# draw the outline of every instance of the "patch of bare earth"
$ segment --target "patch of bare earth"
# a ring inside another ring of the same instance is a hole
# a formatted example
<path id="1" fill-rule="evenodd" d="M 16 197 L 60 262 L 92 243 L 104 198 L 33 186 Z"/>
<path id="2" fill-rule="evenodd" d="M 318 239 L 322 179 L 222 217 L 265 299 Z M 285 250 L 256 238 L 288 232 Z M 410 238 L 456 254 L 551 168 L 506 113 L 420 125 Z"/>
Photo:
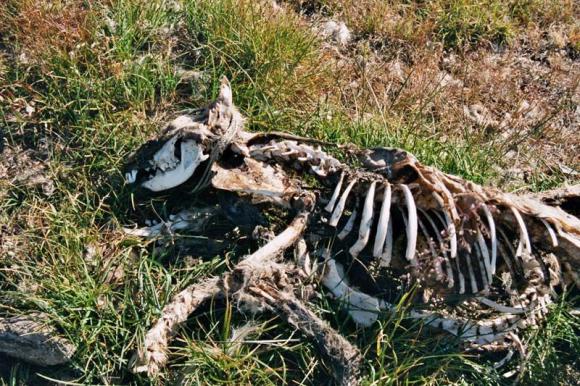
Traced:
<path id="1" fill-rule="evenodd" d="M 339 15 L 346 16 L 347 22 L 327 16 L 329 7 L 314 6 L 309 2 L 300 2 L 299 6 L 287 10 L 302 10 L 304 17 L 327 43 L 324 49 L 328 60 L 333 67 L 335 89 L 329 92 L 336 95 L 355 119 L 378 114 L 388 121 L 414 127 L 425 136 L 435 136 L 441 139 L 467 139 L 472 142 L 495 146 L 502 156 L 498 163 L 498 185 L 512 180 L 513 187 L 525 185 L 536 175 L 555 175 L 572 183 L 580 180 L 580 65 L 574 28 L 567 24 L 558 24 L 558 17 L 552 16 L 554 23 L 541 28 L 535 25 L 520 31 L 507 46 L 483 42 L 463 50 L 449 50 L 418 27 L 417 37 L 406 40 L 402 28 L 405 14 L 391 15 L 399 27 L 386 30 L 366 29 L 354 12 L 348 13 L 348 4 L 343 7 Z M 339 38 L 339 30 L 329 32 L 325 29 L 330 19 L 336 26 L 345 26 L 348 30 L 348 42 Z M 348 19 L 354 26 L 349 26 Z"/>

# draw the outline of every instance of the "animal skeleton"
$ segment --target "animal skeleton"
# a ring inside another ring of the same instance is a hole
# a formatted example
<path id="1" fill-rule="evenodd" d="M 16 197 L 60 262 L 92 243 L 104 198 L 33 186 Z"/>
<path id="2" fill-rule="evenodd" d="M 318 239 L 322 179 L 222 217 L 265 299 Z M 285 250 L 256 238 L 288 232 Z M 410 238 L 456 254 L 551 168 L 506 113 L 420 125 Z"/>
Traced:
<path id="1" fill-rule="evenodd" d="M 370 295 L 353 286 L 343 267 L 345 263 L 369 266 L 377 262 L 383 273 L 418 287 L 424 298 L 409 315 L 456 336 L 469 344 L 482 346 L 496 343 L 525 327 L 537 324 L 562 287 L 580 284 L 577 272 L 580 261 L 580 220 L 556 206 L 550 206 L 533 197 L 517 196 L 481 186 L 422 164 L 404 150 L 386 148 L 360 149 L 350 146 L 341 148 L 348 162 L 342 162 L 322 149 L 325 143 L 281 133 L 251 133 L 244 130 L 244 119 L 233 104 L 229 83 L 224 78 L 217 101 L 193 116 L 182 116 L 169 123 L 159 138 L 144 144 L 128 165 L 127 182 L 150 192 L 166 191 L 193 182 L 195 191 L 208 187 L 231 192 L 296 211 L 297 215 L 288 228 L 256 252 L 240 261 L 233 272 L 188 287 L 163 309 L 161 317 L 145 338 L 144 346 L 135 357 L 133 370 L 154 373 L 167 361 L 167 343 L 179 324 L 204 301 L 212 297 L 232 297 L 255 311 L 266 309 L 277 311 L 304 334 L 315 338 L 325 354 L 335 359 L 338 380 L 343 384 L 356 384 L 361 356 L 358 350 L 309 310 L 296 293 L 295 288 L 312 271 L 304 238 L 316 245 L 315 229 L 327 229 L 323 255 L 326 259 L 321 281 L 333 295 L 348 303 L 350 316 L 358 325 L 371 326 L 381 314 L 394 307 L 377 292 Z M 176 223 L 166 222 L 166 229 L 182 229 L 197 215 L 191 213 L 175 215 Z M 298 264 L 278 258 L 292 245 L 297 245 Z M 160 225 L 154 225 L 131 233 L 144 236 L 160 234 Z M 308 174 L 314 176 L 319 186 L 314 188 L 305 183 L 303 177 Z M 469 313 L 454 305 L 458 300 L 469 305 Z M 478 319 L 469 315 L 485 315 Z"/>

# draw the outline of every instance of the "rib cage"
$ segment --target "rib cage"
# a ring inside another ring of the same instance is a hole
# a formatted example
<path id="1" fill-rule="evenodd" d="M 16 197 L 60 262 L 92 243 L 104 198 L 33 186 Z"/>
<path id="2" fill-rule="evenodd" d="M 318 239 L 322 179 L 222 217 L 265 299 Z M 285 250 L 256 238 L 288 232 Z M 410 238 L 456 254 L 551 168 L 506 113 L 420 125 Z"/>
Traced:
<path id="1" fill-rule="evenodd" d="M 377 149 L 354 152 L 362 161 L 363 168 L 350 167 L 321 150 L 292 140 L 272 140 L 266 144 L 250 146 L 250 155 L 264 162 L 282 164 L 300 172 L 308 171 L 331 189 L 321 195 L 328 199 L 325 209 L 331 216 L 321 211 L 320 221 L 339 231 L 340 246 L 350 262 L 360 259 L 359 254 L 367 254 L 366 265 L 383 255 L 378 252 L 387 249 L 385 223 L 394 222 L 394 244 L 404 246 L 382 261 L 385 266 L 397 266 L 400 272 L 410 272 L 414 283 L 421 289 L 428 289 L 430 300 L 437 300 L 421 311 L 412 311 L 411 317 L 421 319 L 475 344 L 487 344 L 502 338 L 510 331 L 536 324 L 545 314 L 554 294 L 562 287 L 573 283 L 565 279 L 575 277 L 573 267 L 578 265 L 578 220 L 558 209 L 497 192 L 419 164 L 412 155 L 397 149 Z M 477 300 L 469 303 L 469 311 L 463 314 L 447 305 L 457 301 L 458 297 Z M 564 271 L 571 270 L 568 275 L 562 275 L 561 268 L 550 265 L 548 255 L 555 251 L 565 262 Z M 389 205 L 384 204 L 385 190 L 377 187 L 391 187 L 392 195 Z M 559 235 L 568 245 L 560 249 Z M 472 315 L 487 315 L 475 321 Z M 356 208 L 360 202 L 365 202 L 361 210 Z"/>

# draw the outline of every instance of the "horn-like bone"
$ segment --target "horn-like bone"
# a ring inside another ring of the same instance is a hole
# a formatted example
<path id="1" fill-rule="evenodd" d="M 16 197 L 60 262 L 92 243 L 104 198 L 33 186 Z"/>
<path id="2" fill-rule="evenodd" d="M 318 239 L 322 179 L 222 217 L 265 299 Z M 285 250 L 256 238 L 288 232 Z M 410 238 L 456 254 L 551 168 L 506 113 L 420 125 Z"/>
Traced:
<path id="1" fill-rule="evenodd" d="M 333 212 L 330 220 L 329 225 L 335 228 L 344 210 L 347 199 L 350 192 L 357 181 L 355 177 L 349 184 L 343 193 L 338 203 Z"/>
<path id="2" fill-rule="evenodd" d="M 371 228 L 373 222 L 374 206 L 374 202 L 376 182 L 374 180 L 370 186 L 366 196 L 364 204 L 362 213 L 358 239 L 356 243 L 350 248 L 349 252 L 353 257 L 357 257 L 360 252 L 364 249 L 368 242 L 369 237 Z"/>
<path id="3" fill-rule="evenodd" d="M 391 196 L 391 188 L 390 184 L 386 181 L 385 185 L 382 205 L 381 207 L 376 236 L 373 251 L 373 257 L 377 258 L 381 256 L 384 248 L 390 216 Z"/>
<path id="4" fill-rule="evenodd" d="M 332 213 L 333 210 L 338 199 L 342 186 L 345 174 L 346 173 L 342 172 L 338 183 L 332 195 L 331 199 L 325 208 L 326 212 Z"/>

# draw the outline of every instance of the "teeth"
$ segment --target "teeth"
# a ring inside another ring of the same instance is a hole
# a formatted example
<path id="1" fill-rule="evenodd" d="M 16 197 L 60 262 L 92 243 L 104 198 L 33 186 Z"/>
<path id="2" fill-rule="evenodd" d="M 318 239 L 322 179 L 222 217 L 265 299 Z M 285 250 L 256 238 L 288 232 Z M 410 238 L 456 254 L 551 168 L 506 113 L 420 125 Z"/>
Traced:
<path id="1" fill-rule="evenodd" d="M 486 204 L 485 203 L 482 207 L 488 223 L 491 242 L 491 263 L 490 261 L 491 269 L 491 275 L 495 274 L 496 270 L 497 250 L 497 240 L 495 223 L 493 217 Z"/>
<path id="2" fill-rule="evenodd" d="M 381 256 L 383 250 L 386 237 L 388 225 L 390 217 L 391 195 L 391 188 L 390 184 L 386 181 L 384 192 L 382 205 L 381 207 L 376 236 L 373 251 L 373 257 L 377 258 Z"/>
<path id="3" fill-rule="evenodd" d="M 525 249 L 525 250 L 529 255 L 531 252 L 531 245 L 527 230 L 525 224 L 521 215 L 518 210 L 514 207 L 510 207 L 511 210 L 517 222 L 520 229 L 520 241 Z"/>
<path id="4" fill-rule="evenodd" d="M 434 221 L 431 217 L 427 212 L 420 208 L 419 209 L 425 217 L 433 229 L 435 234 L 441 250 L 443 254 L 446 270 L 448 282 L 448 288 L 452 288 L 454 285 L 453 272 L 451 266 L 447 257 L 447 253 L 445 252 L 444 245 L 441 235 Z"/>
<path id="5" fill-rule="evenodd" d="M 337 237 L 341 240 L 345 239 L 350 233 L 354 227 L 357 216 L 358 208 L 358 203 L 357 203 L 344 227 L 338 235 Z"/>
<path id="6" fill-rule="evenodd" d="M 485 265 L 485 269 L 487 273 L 487 281 L 490 285 L 492 282 L 492 271 L 490 259 L 489 251 L 480 230 L 478 228 L 477 235 L 477 239 L 480 251 L 483 256 L 484 263 Z"/>
<path id="7" fill-rule="evenodd" d="M 131 171 L 125 174 L 126 183 L 129 184 L 131 184 L 135 182 L 136 180 L 137 172 L 139 171 L 135 170 L 131 170 Z"/>
<path id="8" fill-rule="evenodd" d="M 335 228 L 344 210 L 347 199 L 350 192 L 357 181 L 355 177 L 349 184 L 343 193 L 338 203 L 333 212 L 330 220 L 329 221 L 329 225 Z"/>
<path id="9" fill-rule="evenodd" d="M 376 182 L 374 180 L 370 186 L 365 199 L 359 231 L 358 241 L 351 247 L 349 251 L 352 256 L 355 257 L 362 251 L 368 242 L 369 237 L 372 224 L 374 211 L 373 212 Z"/>
<path id="10" fill-rule="evenodd" d="M 443 200 L 439 194 L 433 191 L 433 196 L 443 210 L 447 231 L 449 235 L 450 239 L 450 250 L 451 258 L 455 258 L 457 255 L 457 237 L 455 225 L 446 209 L 445 205 Z"/>
<path id="11" fill-rule="evenodd" d="M 381 256 L 381 260 L 380 265 L 387 267 L 389 266 L 392 258 L 393 240 L 393 229 L 392 220 L 393 219 L 389 218 L 387 228 L 386 239 L 384 248 L 383 252 Z"/>
<path id="12" fill-rule="evenodd" d="M 179 163 L 177 167 L 164 173 L 158 170 L 155 176 L 142 184 L 143 187 L 155 192 L 166 190 L 180 185 L 188 180 L 194 173 L 198 165 L 200 164 L 210 156 L 208 155 L 204 155 L 201 146 L 194 141 L 183 141 L 181 144 L 181 155 L 182 159 Z"/>
<path id="13" fill-rule="evenodd" d="M 332 213 L 341 190 L 344 178 L 344 172 L 342 172 L 338 183 L 332 195 L 331 199 L 325 209 L 327 212 Z"/>
<path id="14" fill-rule="evenodd" d="M 407 234 L 407 247 L 405 256 L 408 261 L 413 261 L 415 266 L 416 262 L 415 256 L 417 237 L 417 230 L 418 226 L 417 219 L 417 212 L 414 200 L 411 192 L 407 185 L 400 185 L 403 191 L 405 198 L 407 209 L 408 219 L 408 223 L 406 228 Z"/>
<path id="15" fill-rule="evenodd" d="M 555 232 L 548 222 L 545 220 L 541 218 L 540 219 L 541 221 L 547 229 L 548 232 L 552 242 L 553 247 L 558 247 L 558 240 Z"/>

